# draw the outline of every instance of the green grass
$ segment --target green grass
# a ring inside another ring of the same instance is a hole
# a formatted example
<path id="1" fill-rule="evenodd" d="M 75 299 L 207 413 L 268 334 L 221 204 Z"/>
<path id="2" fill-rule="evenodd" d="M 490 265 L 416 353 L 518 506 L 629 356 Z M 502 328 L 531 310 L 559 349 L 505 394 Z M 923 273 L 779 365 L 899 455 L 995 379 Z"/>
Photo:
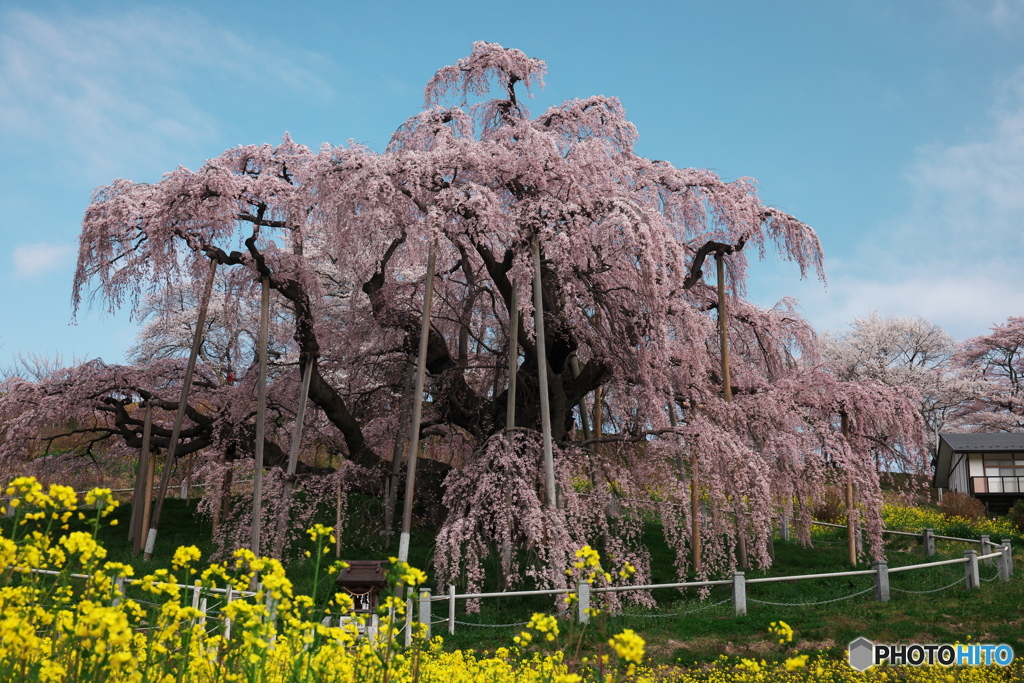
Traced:
<path id="1" fill-rule="evenodd" d="M 660 607 L 654 612 L 627 606 L 622 614 L 608 615 L 583 629 L 581 653 L 586 654 L 601 639 L 600 622 L 609 635 L 630 627 L 647 639 L 648 660 L 653 663 L 703 663 L 725 653 L 776 659 L 783 653 L 765 631 L 771 621 L 784 620 L 796 630 L 796 643 L 803 652 L 818 650 L 845 657 L 846 644 L 859 636 L 891 643 L 967 641 L 1007 643 L 1024 653 L 1024 570 L 1019 549 L 1015 578 L 1009 583 L 987 582 L 971 593 L 963 588 L 964 566 L 959 564 L 891 575 L 892 599 L 887 603 L 875 603 L 872 591 L 848 600 L 817 606 L 777 606 L 754 602 L 807 603 L 841 598 L 873 586 L 873 577 L 866 576 L 747 585 L 748 615 L 733 617 L 731 602 L 709 608 L 711 604 L 731 598 L 731 586 L 714 587 L 703 602 L 690 590 L 660 589 L 652 592 Z M 195 506 L 178 499 L 167 499 L 153 561 L 132 554 L 126 535 L 130 508 L 124 504 L 111 515 L 120 525 L 103 527 L 98 535 L 108 550 L 108 559 L 133 564 L 137 576 L 170 566 L 170 556 L 178 545 L 197 545 L 207 558 L 213 549 L 209 522 L 195 514 Z M 816 532 L 816 546 L 808 549 L 794 542 L 775 541 L 776 563 L 767 571 L 747 571 L 747 578 L 847 571 L 848 566 L 843 529 Z M 352 495 L 348 525 L 343 540 L 342 559 L 384 559 L 397 553 L 397 533 L 387 540 L 379 533 L 380 505 L 376 500 Z M 459 601 L 457 620 L 485 624 L 506 624 L 527 621 L 533 612 L 554 612 L 555 599 L 541 597 L 485 599 L 479 614 L 465 614 L 463 601 Z M 522 627 L 488 628 L 459 625 L 450 637 L 445 624 L 436 624 L 433 631 L 444 636 L 448 648 L 486 650 L 511 645 L 511 639 Z M 939 541 L 936 558 L 925 558 L 919 545 L 909 538 L 896 537 L 886 544 L 890 567 L 961 556 L 968 545 Z M 674 552 L 664 542 L 658 524 L 646 523 L 642 540 L 652 555 L 652 583 L 675 582 Z M 434 528 L 414 528 L 409 563 L 431 572 Z M 298 592 L 312 591 L 314 564 L 303 557 L 285 564 Z M 955 582 L 959 585 L 935 594 L 902 594 L 895 589 L 925 591 Z M 334 578 L 321 576 L 320 600 L 325 600 L 331 590 Z M 433 603 L 435 621 L 447 617 L 447 602 Z M 981 575 L 984 580 L 995 575 L 995 567 L 981 566 Z M 488 575 L 498 574 L 492 557 Z M 564 625 L 578 636 L 580 625 Z M 484 590 L 501 590 L 491 580 Z"/>

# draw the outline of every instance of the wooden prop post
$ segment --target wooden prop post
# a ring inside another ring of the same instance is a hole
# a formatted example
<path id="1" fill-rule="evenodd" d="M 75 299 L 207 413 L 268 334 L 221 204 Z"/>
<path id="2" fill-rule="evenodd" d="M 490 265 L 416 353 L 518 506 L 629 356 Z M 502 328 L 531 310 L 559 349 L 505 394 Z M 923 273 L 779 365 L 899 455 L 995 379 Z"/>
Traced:
<path id="1" fill-rule="evenodd" d="M 726 403 L 731 403 L 732 399 L 728 337 L 728 319 L 725 286 L 725 269 L 724 254 L 716 251 L 717 286 L 718 302 L 718 322 L 720 341 L 723 390 L 723 397 Z M 737 549 L 738 561 L 741 568 L 747 568 L 748 564 L 746 538 L 746 517 L 744 513 L 737 523 Z"/>
<path id="2" fill-rule="evenodd" d="M 152 401 L 145 401 L 145 414 L 143 432 L 143 440 L 139 458 L 135 489 L 133 493 L 129 538 L 132 543 L 133 552 L 136 556 L 142 549 L 142 541 L 144 528 L 145 512 L 150 497 L 146 491 L 146 485 L 149 480 L 151 431 L 152 425 Z"/>
<path id="3" fill-rule="evenodd" d="M 265 277 L 261 279 L 261 308 L 258 347 L 259 369 L 257 383 L 257 403 L 255 447 L 254 487 L 251 538 L 250 549 L 257 557 L 261 556 L 260 541 L 262 517 L 262 484 L 263 480 L 266 398 L 266 385 L 268 354 L 269 314 L 269 300 L 270 294 L 269 279 Z"/>
<path id="4" fill-rule="evenodd" d="M 202 298 L 189 359 L 182 387 L 181 396 L 173 427 L 163 473 L 160 482 L 160 488 L 147 537 L 144 555 L 144 560 L 151 560 L 163 506 L 166 496 L 171 472 L 174 464 L 193 374 L 202 340 L 206 317 L 217 265 L 217 259 L 211 259 L 209 277 L 206 283 Z"/>
<path id="5" fill-rule="evenodd" d="M 518 343 L 518 321 L 519 315 L 518 286 L 513 280 L 509 313 L 508 381 L 506 415 L 506 436 L 511 443 L 512 430 L 515 426 L 516 414 L 517 382 L 519 348 Z M 512 544 L 507 540 L 503 540 L 501 552 L 503 575 L 503 583 L 507 584 L 507 577 L 510 571 L 512 556 Z M 510 487 L 505 489 L 505 499 L 506 507 L 512 507 L 512 495 Z"/>
<path id="6" fill-rule="evenodd" d="M 534 275 L 534 309 L 541 416 L 544 459 L 546 498 L 547 505 L 554 509 L 557 505 L 553 464 L 553 453 L 548 386 L 546 347 L 544 329 L 543 296 L 539 236 L 534 236 L 533 243 Z"/>
<path id="7" fill-rule="evenodd" d="M 435 264 L 436 258 L 435 248 L 433 244 L 428 257 L 418 356 L 415 388 L 413 396 L 413 411 L 410 430 L 407 476 L 398 559 L 402 561 L 408 561 L 416 467 L 419 447 L 426 358 L 429 338 Z"/>
<path id="8" fill-rule="evenodd" d="M 392 470 L 388 486 L 385 512 L 384 533 L 389 537 L 393 529 L 395 507 L 397 500 L 397 490 L 403 451 L 405 443 L 402 436 L 408 428 L 416 367 L 411 361 L 407 359 L 404 387 L 401 401 L 399 423 L 395 438 L 392 456 Z"/>
<path id="9" fill-rule="evenodd" d="M 508 382 L 506 416 L 506 432 L 515 427 L 517 390 L 517 378 L 519 358 L 518 336 L 519 328 L 519 297 L 518 286 L 513 280 L 512 285 L 511 300 L 509 316 L 509 341 L 508 364 Z"/>
<path id="10" fill-rule="evenodd" d="M 274 543 L 274 557 L 280 557 L 283 550 L 285 535 L 285 528 L 290 517 L 290 507 L 293 494 L 295 477 L 303 429 L 305 408 L 308 398 L 310 384 L 316 358 L 307 357 L 301 383 L 299 398 L 290 448 L 288 467 L 282 494 L 282 506 L 277 522 Z"/>
<path id="11" fill-rule="evenodd" d="M 854 501 L 854 490 L 852 476 L 852 472 L 847 472 L 845 497 L 846 502 L 848 537 L 848 554 L 851 565 L 857 566 L 857 516 Z M 848 448 L 850 447 L 850 427 L 848 415 L 844 410 L 841 414 L 841 429 Z M 848 468 L 852 466 L 848 464 Z"/>

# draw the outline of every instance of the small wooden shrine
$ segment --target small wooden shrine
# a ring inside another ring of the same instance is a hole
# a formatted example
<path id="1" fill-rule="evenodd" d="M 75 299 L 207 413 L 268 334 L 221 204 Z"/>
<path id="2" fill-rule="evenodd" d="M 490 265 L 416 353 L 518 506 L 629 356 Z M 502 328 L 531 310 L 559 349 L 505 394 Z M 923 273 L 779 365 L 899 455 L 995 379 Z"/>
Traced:
<path id="1" fill-rule="evenodd" d="M 349 560 L 347 568 L 342 570 L 335 582 L 338 587 L 350 595 L 353 599 L 356 613 L 375 613 L 380 601 L 380 593 L 387 583 L 387 571 L 384 561 L 369 561 Z"/>

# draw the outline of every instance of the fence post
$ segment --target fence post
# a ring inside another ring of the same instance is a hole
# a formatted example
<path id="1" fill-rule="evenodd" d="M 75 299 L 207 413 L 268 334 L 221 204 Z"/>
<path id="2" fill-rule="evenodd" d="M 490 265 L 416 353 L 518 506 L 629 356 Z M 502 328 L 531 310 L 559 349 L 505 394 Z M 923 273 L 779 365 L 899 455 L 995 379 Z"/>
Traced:
<path id="1" fill-rule="evenodd" d="M 230 640 L 231 636 L 231 618 L 225 618 L 224 623 L 224 636 L 225 640 Z M 226 588 L 225 597 L 225 607 L 230 604 L 232 598 L 233 588 L 229 583 Z"/>
<path id="2" fill-rule="evenodd" d="M 965 583 L 968 590 L 978 588 L 980 584 L 978 570 L 977 551 L 970 550 L 965 552 L 964 555 L 967 560 L 965 564 Z"/>
<path id="3" fill-rule="evenodd" d="M 989 535 L 981 535 L 981 539 L 980 543 L 981 549 L 981 555 L 986 555 L 993 552 L 993 544 L 991 543 Z M 991 566 L 994 564 L 992 559 L 982 560 L 986 566 Z"/>
<path id="4" fill-rule="evenodd" d="M 787 515 L 781 515 L 779 520 L 780 534 L 782 540 L 788 542 L 790 539 L 790 532 L 789 519 Z"/>
<path id="5" fill-rule="evenodd" d="M 410 646 L 412 641 L 412 622 L 414 617 L 413 610 L 413 602 L 414 590 L 411 586 L 406 589 L 407 600 L 406 598 L 405 630 L 405 636 L 404 640 L 406 648 Z"/>
<path id="6" fill-rule="evenodd" d="M 1002 539 L 1002 544 L 1005 549 L 1004 560 L 1006 567 L 1006 572 L 1007 580 L 1013 576 L 1013 560 L 1011 543 L 1011 539 Z"/>
<path id="7" fill-rule="evenodd" d="M 425 626 L 425 636 L 428 641 L 431 637 L 432 630 L 431 627 L 432 618 L 431 609 L 431 589 L 427 588 L 422 588 L 420 592 L 419 601 L 419 622 Z"/>
<path id="8" fill-rule="evenodd" d="M 745 586 L 745 576 L 744 572 L 734 572 L 733 583 L 733 596 L 734 612 L 736 616 L 745 616 L 747 612 Z"/>
<path id="9" fill-rule="evenodd" d="M 932 557 L 935 553 L 935 542 L 933 529 L 925 528 L 923 534 L 923 539 L 925 555 L 927 557 Z"/>
<path id="10" fill-rule="evenodd" d="M 577 593 L 578 621 L 583 624 L 589 623 L 590 591 L 590 584 L 584 581 L 580 581 L 577 585 Z"/>
<path id="11" fill-rule="evenodd" d="M 875 576 L 875 597 L 877 601 L 886 602 L 890 600 L 890 594 L 888 570 L 887 562 L 883 560 L 874 562 Z"/>
<path id="12" fill-rule="evenodd" d="M 455 601 L 456 589 L 454 585 L 449 585 L 448 596 L 448 624 L 449 634 L 455 634 Z"/>
<path id="13" fill-rule="evenodd" d="M 115 582 L 115 596 L 112 601 L 112 606 L 115 607 L 121 604 L 125 591 L 125 579 L 123 576 L 119 576 Z"/>

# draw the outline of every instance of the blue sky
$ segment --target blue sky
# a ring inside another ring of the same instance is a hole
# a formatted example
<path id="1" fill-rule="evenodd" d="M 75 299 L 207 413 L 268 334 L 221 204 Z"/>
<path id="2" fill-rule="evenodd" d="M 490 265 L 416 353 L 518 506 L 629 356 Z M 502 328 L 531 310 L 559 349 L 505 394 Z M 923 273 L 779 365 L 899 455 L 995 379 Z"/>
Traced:
<path id="1" fill-rule="evenodd" d="M 640 133 L 639 153 L 681 166 L 710 167 L 726 178 L 757 178 L 763 198 L 814 226 L 824 244 L 829 285 L 799 280 L 795 267 L 771 260 L 753 272 L 749 295 L 764 306 L 793 295 L 817 329 L 838 329 L 857 315 L 923 315 L 960 338 L 984 333 L 991 324 L 1024 312 L 1024 0 L 741 2 L 533 2 L 503 3 L 321 2 L 283 3 L 203 1 L 57 3 L 0 1 L 0 367 L 19 351 L 121 361 L 137 329 L 124 314 L 110 316 L 98 305 L 71 323 L 70 294 L 80 221 L 93 189 L 118 177 L 151 183 L 180 164 L 194 169 L 229 146 L 278 141 L 286 130 L 308 147 L 354 140 L 382 150 L 391 132 L 422 106 L 422 88 L 435 70 L 466 55 L 476 39 L 497 42 L 548 62 L 547 87 L 531 105 L 535 112 L 564 99 L 599 94 L 619 96 Z"/>

